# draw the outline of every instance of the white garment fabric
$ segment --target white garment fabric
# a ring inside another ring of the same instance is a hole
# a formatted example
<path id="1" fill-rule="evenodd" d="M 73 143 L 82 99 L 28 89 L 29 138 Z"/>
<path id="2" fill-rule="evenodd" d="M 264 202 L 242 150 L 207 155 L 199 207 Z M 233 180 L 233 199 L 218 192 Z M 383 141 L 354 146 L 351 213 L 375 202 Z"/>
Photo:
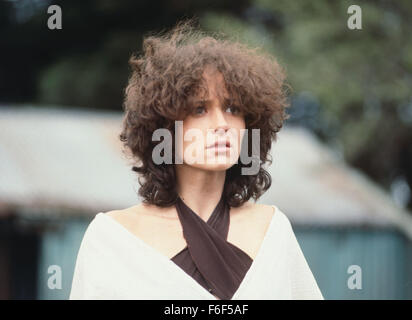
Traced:
<path id="1" fill-rule="evenodd" d="M 100 212 L 94 218 L 89 225 L 84 235 L 78 252 L 69 299 L 106 299 L 110 300 L 123 299 L 150 300 L 215 300 L 219 299 L 204 288 L 171 260 L 144 242 L 107 214 Z M 275 211 L 258 253 L 235 294 L 231 300 L 278 300 L 289 299 L 298 300 L 309 299 L 324 300 L 323 296 L 311 271 L 296 238 L 289 220 L 285 214 L 273 205 Z"/>

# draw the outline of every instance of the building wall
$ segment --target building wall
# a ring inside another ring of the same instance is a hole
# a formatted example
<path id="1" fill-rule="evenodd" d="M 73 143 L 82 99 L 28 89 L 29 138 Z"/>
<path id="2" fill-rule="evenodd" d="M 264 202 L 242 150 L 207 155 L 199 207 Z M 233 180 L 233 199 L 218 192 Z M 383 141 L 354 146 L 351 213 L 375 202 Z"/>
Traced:
<path id="1" fill-rule="evenodd" d="M 83 236 L 90 221 L 85 219 L 70 219 L 72 220 L 62 221 L 54 224 L 54 228 L 49 229 L 43 235 L 40 247 L 40 255 L 38 273 L 38 295 L 37 299 L 68 299 L 69 297 L 76 259 L 77 255 Z M 61 289 L 58 288 L 58 281 L 56 280 L 59 272 L 57 267 L 53 267 L 49 270 L 49 266 L 58 266 L 61 271 Z M 49 288 L 49 281 L 51 285 Z"/>
<path id="2" fill-rule="evenodd" d="M 408 255 L 411 249 L 411 242 L 396 230 L 382 229 L 341 228 L 331 229 L 308 228 L 296 227 L 295 232 L 297 238 L 322 292 L 326 299 L 412 299 L 411 262 Z M 355 272 L 347 273 L 350 265 L 359 265 L 361 272 L 361 289 L 349 289 L 348 280 Z"/>

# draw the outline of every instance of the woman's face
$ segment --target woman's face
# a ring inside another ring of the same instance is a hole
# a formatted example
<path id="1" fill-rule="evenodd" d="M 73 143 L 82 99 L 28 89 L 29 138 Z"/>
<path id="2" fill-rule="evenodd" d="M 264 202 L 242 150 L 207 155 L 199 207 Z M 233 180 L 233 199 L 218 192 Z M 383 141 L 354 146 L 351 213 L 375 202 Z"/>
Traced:
<path id="1" fill-rule="evenodd" d="M 206 68 L 203 75 L 208 87 L 208 96 L 203 99 L 199 97 L 194 97 L 193 102 L 193 112 L 187 116 L 183 121 L 183 132 L 182 148 L 179 153 L 183 152 L 183 163 L 200 169 L 218 171 L 227 170 L 237 162 L 240 154 L 241 142 L 244 134 L 245 124 L 244 116 L 235 105 L 229 106 L 224 100 L 229 97 L 225 89 L 224 80 L 222 74 L 213 68 Z"/>

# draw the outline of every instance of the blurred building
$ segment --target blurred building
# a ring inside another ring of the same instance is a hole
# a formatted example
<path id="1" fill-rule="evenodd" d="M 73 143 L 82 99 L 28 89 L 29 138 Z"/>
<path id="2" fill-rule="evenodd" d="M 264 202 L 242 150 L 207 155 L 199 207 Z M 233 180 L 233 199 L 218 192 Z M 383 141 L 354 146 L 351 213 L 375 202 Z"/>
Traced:
<path id="1" fill-rule="evenodd" d="M 97 213 L 129 207 L 141 202 L 137 195 L 138 186 L 137 178 L 131 170 L 131 162 L 122 152 L 118 137 L 121 127 L 122 114 L 77 110 L 34 108 L 29 106 L 25 108 L 0 108 L 0 299 L 68 299 L 77 253 L 86 227 Z M 260 203 L 276 205 L 289 217 L 298 240 L 323 294 L 326 299 L 412 299 L 412 215 L 394 205 L 389 196 L 359 172 L 346 166 L 332 151 L 323 145 L 307 130 L 285 126 L 272 147 L 273 164 L 268 168 L 272 178 L 272 187 L 259 199 Z M 358 265 L 362 272 L 362 289 L 350 289 L 347 284 L 349 276 L 348 267 Z M 55 272 L 52 266 L 58 266 L 62 273 L 62 289 L 49 289 L 48 282 Z"/>

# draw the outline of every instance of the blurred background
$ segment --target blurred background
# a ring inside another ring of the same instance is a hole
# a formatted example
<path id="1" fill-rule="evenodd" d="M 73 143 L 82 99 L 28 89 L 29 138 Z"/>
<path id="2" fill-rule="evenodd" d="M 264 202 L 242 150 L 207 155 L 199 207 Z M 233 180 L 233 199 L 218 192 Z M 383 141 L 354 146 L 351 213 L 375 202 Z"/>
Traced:
<path id="1" fill-rule="evenodd" d="M 249 45 L 261 47 L 273 54 L 286 69 L 292 87 L 290 117 L 272 147 L 273 163 L 268 169 L 272 177 L 272 186 L 258 202 L 277 205 L 288 217 L 325 299 L 412 299 L 412 46 L 412 1 L 365 0 L 358 3 L 362 11 L 362 30 L 352 30 L 347 27 L 348 8 L 354 1 L 219 0 L 120 1 L 108 0 L 61 1 L 36 0 L 0 1 L 0 299 L 68 299 L 76 257 L 85 229 L 96 214 L 137 204 L 138 183 L 129 163 L 122 155 L 118 136 L 121 128 L 123 91 L 129 75 L 127 60 L 131 54 L 140 51 L 143 37 L 149 33 L 171 28 L 181 19 L 196 16 L 203 31 L 222 32 Z M 59 5 L 62 11 L 62 29 L 49 30 L 47 22 L 50 16 L 46 11 L 50 5 Z"/>

